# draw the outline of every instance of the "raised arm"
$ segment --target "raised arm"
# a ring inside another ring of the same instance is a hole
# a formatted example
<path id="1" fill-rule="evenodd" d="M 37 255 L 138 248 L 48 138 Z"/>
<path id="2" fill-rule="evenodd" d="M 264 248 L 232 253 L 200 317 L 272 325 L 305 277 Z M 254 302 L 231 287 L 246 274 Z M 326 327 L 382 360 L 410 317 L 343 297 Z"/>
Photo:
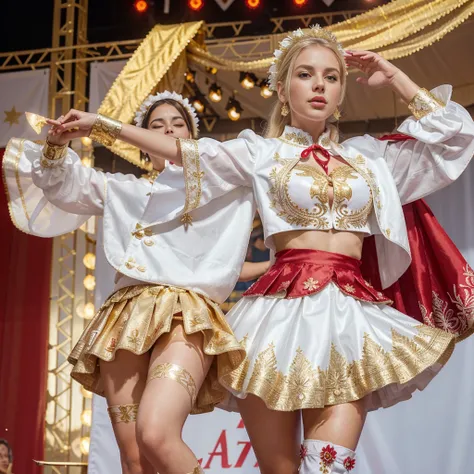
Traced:
<path id="1" fill-rule="evenodd" d="M 440 86 L 430 91 L 420 88 L 397 68 L 373 53 L 359 54 L 353 60 L 349 59 L 350 64 L 354 64 L 366 73 L 367 77 L 359 78 L 361 82 L 369 85 L 378 78 L 379 84 L 385 78 L 390 77 L 388 84 L 406 102 L 413 115 L 401 124 L 397 131 L 412 138 L 408 140 L 384 141 L 377 140 L 369 136 L 359 137 L 346 141 L 371 157 L 381 157 L 385 159 L 395 181 L 402 204 L 414 201 L 447 186 L 458 178 L 465 169 L 474 154 L 474 123 L 470 115 L 462 106 L 451 101 L 452 87 L 448 85 Z"/>
<path id="2" fill-rule="evenodd" d="M 53 136 L 61 134 L 69 140 L 76 138 L 90 136 L 93 140 L 106 145 L 111 145 L 116 138 L 139 148 L 145 153 L 148 153 L 150 157 L 158 156 L 165 160 L 170 161 L 178 165 L 182 165 L 182 159 L 180 150 L 178 146 L 178 142 L 175 138 L 165 135 L 161 135 L 157 141 L 157 134 L 149 130 L 129 124 L 124 124 L 120 122 L 98 114 L 93 114 L 72 109 L 63 117 L 61 117 L 57 120 L 48 120 L 48 124 L 53 125 L 51 132 Z M 162 163 L 154 163 L 158 168 Z"/>

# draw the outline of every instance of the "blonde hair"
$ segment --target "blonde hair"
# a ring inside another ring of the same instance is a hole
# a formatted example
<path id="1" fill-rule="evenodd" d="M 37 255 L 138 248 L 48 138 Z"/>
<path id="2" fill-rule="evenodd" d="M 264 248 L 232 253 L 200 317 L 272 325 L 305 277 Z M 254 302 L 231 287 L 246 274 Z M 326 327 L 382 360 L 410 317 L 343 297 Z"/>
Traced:
<path id="1" fill-rule="evenodd" d="M 291 100 L 288 93 L 296 61 L 302 50 L 309 46 L 316 45 L 328 48 L 335 54 L 340 66 L 341 96 L 338 105 L 341 105 L 344 99 L 346 87 L 346 76 L 347 70 L 343 56 L 338 49 L 338 45 L 325 39 L 308 36 L 296 42 L 286 50 L 280 61 L 278 70 L 276 80 L 281 83 L 291 108 Z M 284 130 L 285 126 L 290 124 L 291 120 L 291 112 L 286 116 L 280 115 L 283 105 L 280 100 L 277 100 L 274 105 L 269 118 L 265 132 L 265 137 L 270 138 L 280 137 Z M 338 142 L 338 133 L 337 128 L 333 125 L 328 124 L 331 140 Z"/>

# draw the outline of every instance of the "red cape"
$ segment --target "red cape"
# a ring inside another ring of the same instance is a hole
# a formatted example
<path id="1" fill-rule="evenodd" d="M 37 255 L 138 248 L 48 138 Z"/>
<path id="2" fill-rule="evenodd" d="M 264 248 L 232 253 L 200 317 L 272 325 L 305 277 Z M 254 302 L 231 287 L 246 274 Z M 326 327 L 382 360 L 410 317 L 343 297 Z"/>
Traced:
<path id="1" fill-rule="evenodd" d="M 412 258 L 412 264 L 396 283 L 382 292 L 393 301 L 396 309 L 427 325 L 439 328 L 454 334 L 460 341 L 474 332 L 474 272 L 441 226 L 424 200 L 419 200 L 403 206 Z M 364 276 L 377 289 L 381 288 L 374 236 L 364 239 L 361 270 Z M 389 135 L 381 138 L 398 141 L 412 138 L 401 135 Z"/>

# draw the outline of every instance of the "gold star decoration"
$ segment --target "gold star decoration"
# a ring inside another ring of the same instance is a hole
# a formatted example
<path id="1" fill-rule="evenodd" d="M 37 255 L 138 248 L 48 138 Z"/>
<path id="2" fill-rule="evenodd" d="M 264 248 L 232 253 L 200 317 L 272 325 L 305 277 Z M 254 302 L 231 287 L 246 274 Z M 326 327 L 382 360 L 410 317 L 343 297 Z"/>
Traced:
<path id="1" fill-rule="evenodd" d="M 15 108 L 15 106 L 14 105 L 10 111 L 4 111 L 5 115 L 4 123 L 9 123 L 10 127 L 15 124 L 19 124 L 19 119 L 22 114 L 22 112 L 17 112 Z"/>

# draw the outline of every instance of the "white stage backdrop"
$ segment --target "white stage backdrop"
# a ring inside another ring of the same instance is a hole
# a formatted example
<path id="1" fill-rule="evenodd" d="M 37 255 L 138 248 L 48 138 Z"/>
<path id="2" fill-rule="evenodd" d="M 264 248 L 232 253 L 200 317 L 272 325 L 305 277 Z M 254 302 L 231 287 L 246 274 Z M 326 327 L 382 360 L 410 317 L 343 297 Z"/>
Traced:
<path id="1" fill-rule="evenodd" d="M 380 410 L 369 415 L 358 450 L 357 466 L 353 474 L 469 474 L 474 472 L 471 452 L 474 436 L 474 336 L 458 345 L 451 360 L 425 391 L 418 393 L 410 400 L 386 410 Z M 229 472 L 252 474 L 259 472 L 244 428 L 238 415 L 217 410 L 213 413 L 190 417 L 184 428 L 184 438 L 202 462 L 204 469 L 210 474 Z M 470 207 L 474 199 L 474 165 L 471 165 L 461 178 L 453 185 L 428 199 L 429 204 L 443 226 L 462 252 L 470 265 L 474 267 L 474 213 Z M 118 451 L 107 414 L 105 400 L 94 396 L 92 433 L 89 460 L 89 474 L 116 474 L 121 472 Z M 91 92 L 90 111 L 96 110 L 125 62 L 119 61 L 111 63 L 96 63 L 91 66 Z M 96 281 L 96 308 L 101 304 L 111 291 L 114 273 L 107 263 L 101 249 L 99 236 L 97 252 Z"/>
<path id="2" fill-rule="evenodd" d="M 369 415 L 358 450 L 358 464 L 353 473 L 358 474 L 466 474 L 474 472 L 471 453 L 474 436 L 474 336 L 457 346 L 453 356 L 447 365 L 428 387 L 408 401 L 386 410 L 379 410 Z M 238 415 L 217 410 L 211 414 L 191 416 L 185 427 L 184 437 L 198 457 L 209 474 L 228 472 L 247 474 L 257 473 L 254 454 L 250 449 L 248 438 Z M 474 168 L 472 164 L 457 183 L 429 198 L 429 203 L 441 223 L 466 257 L 470 265 L 474 267 L 474 214 L 470 205 L 474 200 Z M 99 397 L 94 397 L 92 439 L 89 460 L 89 474 L 117 474 L 120 470 L 118 452 L 106 411 L 105 401 Z M 110 291 L 114 275 L 100 250 L 100 242 L 97 251 L 97 307 L 103 301 Z"/>

